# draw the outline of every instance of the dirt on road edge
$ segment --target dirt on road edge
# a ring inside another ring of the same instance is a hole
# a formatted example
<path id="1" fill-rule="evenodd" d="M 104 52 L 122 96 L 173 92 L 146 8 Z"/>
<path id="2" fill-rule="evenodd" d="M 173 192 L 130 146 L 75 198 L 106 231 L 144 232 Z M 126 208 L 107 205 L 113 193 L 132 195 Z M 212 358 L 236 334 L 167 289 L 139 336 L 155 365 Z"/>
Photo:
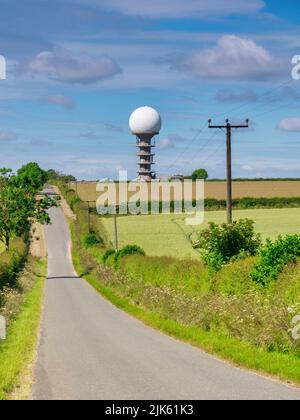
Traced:
<path id="1" fill-rule="evenodd" d="M 77 217 L 70 207 L 66 200 L 62 195 L 58 187 L 56 186 L 51 186 L 56 194 L 61 198 L 59 203 L 62 209 L 64 214 L 68 219 L 75 220 L 77 219 Z"/>
<path id="2" fill-rule="evenodd" d="M 45 239 L 44 226 L 38 223 L 35 223 L 32 228 L 31 232 L 31 236 L 30 253 L 33 256 L 37 258 L 46 258 L 47 254 Z"/>

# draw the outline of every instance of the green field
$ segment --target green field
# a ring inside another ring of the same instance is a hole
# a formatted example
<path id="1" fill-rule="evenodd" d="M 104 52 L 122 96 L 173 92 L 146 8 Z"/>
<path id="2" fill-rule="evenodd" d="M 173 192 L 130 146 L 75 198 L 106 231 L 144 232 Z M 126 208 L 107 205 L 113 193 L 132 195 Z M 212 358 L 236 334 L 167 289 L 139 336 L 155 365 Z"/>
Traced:
<path id="1" fill-rule="evenodd" d="M 185 225 L 185 216 L 181 215 L 161 215 L 139 216 L 127 216 L 118 218 L 118 224 L 120 247 L 129 244 L 136 244 L 141 246 L 149 256 L 170 256 L 182 258 L 197 258 L 199 254 L 192 247 L 189 237 L 202 229 L 211 221 L 221 223 L 226 221 L 226 213 L 222 211 L 206 212 L 205 217 L 205 223 L 196 229 Z M 281 234 L 300 234 L 300 209 L 294 209 L 252 210 L 234 211 L 234 218 L 248 218 L 255 221 L 256 231 L 262 234 L 264 239 L 269 238 L 274 239 Z M 113 218 L 103 218 L 103 223 L 110 240 L 113 241 L 114 233 Z"/>

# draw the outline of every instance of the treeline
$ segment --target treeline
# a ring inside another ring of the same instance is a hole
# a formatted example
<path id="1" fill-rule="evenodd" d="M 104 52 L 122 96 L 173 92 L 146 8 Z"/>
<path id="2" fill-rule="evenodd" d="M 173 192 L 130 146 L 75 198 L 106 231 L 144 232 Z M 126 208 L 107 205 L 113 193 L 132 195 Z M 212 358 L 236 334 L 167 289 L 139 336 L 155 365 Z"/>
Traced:
<path id="1" fill-rule="evenodd" d="M 233 182 L 287 182 L 300 181 L 300 178 L 235 178 L 234 177 Z M 207 178 L 206 182 L 226 182 L 226 179 L 212 178 L 208 179 Z"/>
<path id="2" fill-rule="evenodd" d="M 46 175 L 47 181 L 62 181 L 62 182 L 67 184 L 72 182 L 76 182 L 77 181 L 75 177 L 72 175 L 68 175 L 61 172 L 57 171 L 53 169 L 49 169 L 51 170 L 46 171 Z"/>
<path id="3" fill-rule="evenodd" d="M 282 197 L 266 198 L 258 198 L 244 197 L 246 198 L 234 199 L 233 202 L 233 208 L 236 210 L 257 209 L 292 208 L 296 208 L 300 207 L 300 197 L 296 197 L 286 198 Z M 210 211 L 225 210 L 227 206 L 226 200 L 220 200 L 209 198 L 204 200 L 204 210 Z M 162 213 L 164 208 L 170 209 L 172 214 L 180 204 L 182 209 L 184 209 L 185 202 L 180 203 L 180 202 L 171 201 L 170 204 L 162 202 L 156 203 L 160 213 Z M 128 205 L 119 205 L 116 210 L 118 214 L 133 213 L 130 209 Z M 95 207 L 90 209 L 90 211 L 95 214 L 100 210 L 101 214 L 105 215 L 106 208 L 98 207 L 98 211 Z M 148 213 L 150 212 L 153 205 L 153 203 L 149 202 L 145 204 L 145 206 Z M 195 200 L 192 202 L 193 208 L 197 204 Z M 137 207 L 141 206 L 141 202 L 136 202 Z M 138 210 L 136 214 L 141 213 Z"/>
<path id="4" fill-rule="evenodd" d="M 260 198 L 244 197 L 246 198 L 233 199 L 233 208 L 237 210 L 252 209 L 256 209 L 263 208 L 261 209 L 276 208 L 289 208 L 300 207 L 300 197 L 295 197 L 287 198 L 283 197 L 265 198 Z M 226 208 L 226 200 L 209 199 L 205 199 L 205 208 L 209 210 L 222 210 Z"/>

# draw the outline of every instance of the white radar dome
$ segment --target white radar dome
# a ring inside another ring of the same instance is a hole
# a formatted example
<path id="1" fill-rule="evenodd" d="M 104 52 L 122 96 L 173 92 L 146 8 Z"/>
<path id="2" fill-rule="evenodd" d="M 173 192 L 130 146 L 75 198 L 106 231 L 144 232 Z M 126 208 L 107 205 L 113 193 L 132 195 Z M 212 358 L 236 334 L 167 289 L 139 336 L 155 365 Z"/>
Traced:
<path id="1" fill-rule="evenodd" d="M 129 122 L 129 126 L 132 133 L 137 135 L 140 134 L 157 134 L 161 131 L 162 123 L 161 118 L 158 112 L 154 109 L 148 106 L 139 108 L 133 112 L 130 118 Z"/>

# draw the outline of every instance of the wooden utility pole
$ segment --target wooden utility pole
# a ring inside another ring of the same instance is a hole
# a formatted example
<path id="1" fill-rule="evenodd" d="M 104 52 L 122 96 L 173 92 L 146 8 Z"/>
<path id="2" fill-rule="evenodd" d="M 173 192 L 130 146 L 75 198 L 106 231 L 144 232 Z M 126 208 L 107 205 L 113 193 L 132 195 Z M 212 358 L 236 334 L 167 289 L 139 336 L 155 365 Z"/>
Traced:
<path id="1" fill-rule="evenodd" d="M 90 207 L 90 203 L 97 203 L 94 201 L 88 201 L 84 202 L 88 205 L 88 228 L 90 234 L 91 232 L 91 222 Z"/>
<path id="2" fill-rule="evenodd" d="M 115 242 L 115 248 L 117 252 L 119 251 L 118 234 L 117 216 L 117 215 L 116 213 L 114 216 L 114 226 Z"/>
<path id="3" fill-rule="evenodd" d="M 230 123 L 228 119 L 226 121 L 226 125 L 212 125 L 212 121 L 210 118 L 209 123 L 209 128 L 212 129 L 222 129 L 220 130 L 226 129 L 227 161 L 227 223 L 232 225 L 233 220 L 232 201 L 232 129 L 247 128 L 249 127 L 249 119 L 246 119 L 246 124 L 242 125 L 234 125 Z"/>

